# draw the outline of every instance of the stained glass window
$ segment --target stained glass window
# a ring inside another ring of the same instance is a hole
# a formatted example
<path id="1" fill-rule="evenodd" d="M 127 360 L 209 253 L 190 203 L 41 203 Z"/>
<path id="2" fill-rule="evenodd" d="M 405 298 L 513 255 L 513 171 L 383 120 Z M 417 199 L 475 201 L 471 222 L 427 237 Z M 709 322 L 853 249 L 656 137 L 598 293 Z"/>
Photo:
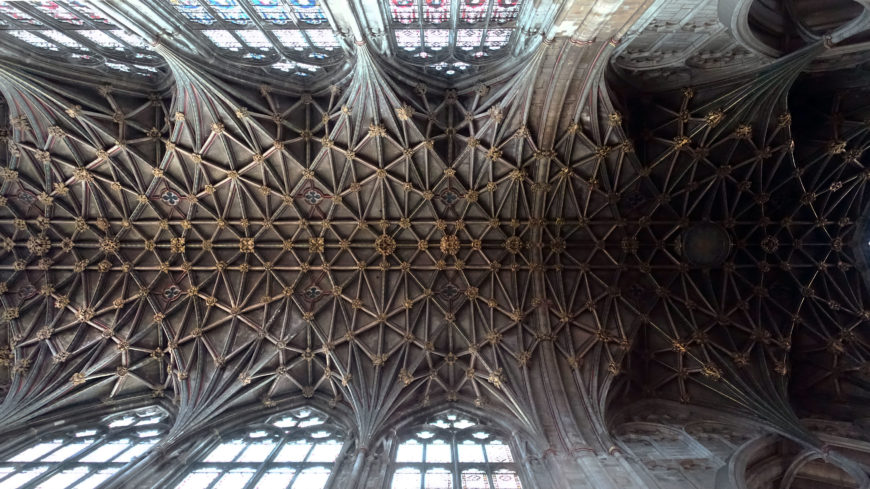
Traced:
<path id="1" fill-rule="evenodd" d="M 65 60 L 87 60 L 89 66 L 93 66 L 94 54 L 100 54 L 105 60 L 104 66 L 109 70 L 150 76 L 158 72 L 157 67 L 163 64 L 162 60 L 154 55 L 147 41 L 116 26 L 84 0 L 46 1 L 0 1 L 0 41 L 5 39 L 18 46 L 22 43 L 44 50 L 46 54 Z"/>
<path id="2" fill-rule="evenodd" d="M 158 442 L 168 427 L 163 423 L 166 413 L 156 408 L 147 408 L 116 415 L 88 429 L 74 429 L 41 437 L 29 446 L 21 448 L 0 459 L 0 487 L 7 489 L 16 489 L 20 487 L 55 489 L 73 488 L 80 489 L 93 488 L 110 478 L 125 465 L 143 455 Z"/>
<path id="3" fill-rule="evenodd" d="M 398 446 L 395 455 L 395 468 L 390 489 L 522 489 L 516 464 L 509 446 L 491 430 L 458 413 L 449 413 L 435 418 L 425 425 L 409 431 Z"/>
<path id="4" fill-rule="evenodd" d="M 392 24 L 392 31 L 397 53 L 401 56 L 409 57 L 426 71 L 448 76 L 468 71 L 469 67 L 492 61 L 508 52 L 506 48 L 514 34 L 516 21 L 521 7 L 521 0 L 385 0 Z"/>
<path id="5" fill-rule="evenodd" d="M 168 3 L 188 21 L 189 30 L 202 36 L 223 54 L 228 54 L 255 61 L 263 60 L 263 68 L 304 77 L 316 75 L 330 66 L 338 65 L 342 61 L 339 38 L 329 24 L 326 13 L 316 0 L 162 0 Z"/>
<path id="6" fill-rule="evenodd" d="M 309 409 L 300 409 L 272 418 L 268 423 L 251 428 L 234 436 L 225 437 L 209 448 L 199 461 L 193 464 L 188 471 L 177 478 L 177 489 L 257 488 L 264 489 L 321 489 L 325 487 L 344 445 L 340 430 L 330 423 L 325 415 Z"/>

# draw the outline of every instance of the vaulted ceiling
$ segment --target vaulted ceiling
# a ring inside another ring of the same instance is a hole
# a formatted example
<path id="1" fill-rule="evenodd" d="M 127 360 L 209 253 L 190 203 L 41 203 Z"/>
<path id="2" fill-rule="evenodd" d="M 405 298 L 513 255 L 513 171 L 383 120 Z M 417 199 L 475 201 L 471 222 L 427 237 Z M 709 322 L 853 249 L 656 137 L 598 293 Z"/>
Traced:
<path id="1" fill-rule="evenodd" d="M 300 395 L 351 407 L 365 441 L 408 408 L 454 402 L 512 413 L 532 431 L 547 432 L 539 404 L 543 398 L 573 413 L 587 444 L 606 437 L 605 410 L 617 400 L 656 395 L 688 402 L 730 402 L 801 438 L 793 398 L 866 398 L 868 367 L 865 201 L 868 106 L 843 72 L 822 70 L 863 61 L 864 49 L 849 49 L 832 57 L 834 37 L 778 46 L 784 53 L 758 53 L 714 18 L 711 26 L 754 59 L 736 59 L 732 76 L 690 61 L 712 45 L 695 40 L 665 66 L 637 62 L 647 43 L 662 46 L 678 30 L 653 41 L 649 26 L 667 22 L 669 2 L 628 2 L 630 16 L 579 5 L 521 6 L 504 53 L 454 76 L 426 61 L 416 65 L 396 52 L 395 20 L 376 4 L 325 5 L 323 23 L 338 34 L 329 56 L 310 56 L 312 79 L 275 72 L 275 64 L 304 64 L 257 15 L 256 2 L 236 2 L 271 44 L 258 59 L 212 46 L 169 2 L 90 2 L 109 30 L 149 40 L 138 54 L 132 40 L 118 49 L 91 44 L 87 60 L 45 65 L 8 55 L 0 60 L 0 89 L 6 101 L 0 218 L 3 321 L 0 331 L 0 378 L 6 387 L 0 418 L 10 428 L 66 403 L 149 395 L 176 403 L 175 436 L 236 405 Z M 0 14 L 15 8 L 85 44 L 88 38 L 18 2 L 4 2 Z M 839 26 L 864 12 L 850 4 L 832 22 Z M 3 44 L 22 53 L 21 38 L 4 27 Z M 814 83 L 792 84 L 807 71 L 822 71 Z M 805 2 L 782 19 L 797 19 L 811 10 Z M 77 2 L 41 2 L 68 7 L 84 17 Z M 225 29 L 233 22 L 203 7 Z M 827 24 L 810 15 L 809 32 Z M 714 2 L 701 3 L 692 15 L 702 15 Z M 748 27 L 752 10 L 738 5 Z M 116 61 L 129 69 L 107 72 Z M 773 1 L 753 7 L 777 10 Z"/>

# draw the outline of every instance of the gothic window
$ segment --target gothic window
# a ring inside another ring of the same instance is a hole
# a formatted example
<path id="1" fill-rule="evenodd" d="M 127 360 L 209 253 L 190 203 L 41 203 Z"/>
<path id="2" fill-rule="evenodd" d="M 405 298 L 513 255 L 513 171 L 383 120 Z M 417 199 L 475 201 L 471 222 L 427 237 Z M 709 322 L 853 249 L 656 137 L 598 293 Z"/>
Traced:
<path id="1" fill-rule="evenodd" d="M 161 409 L 148 408 L 113 416 L 92 426 L 76 428 L 42 437 L 31 445 L 20 448 L 0 459 L 0 488 L 15 489 L 21 487 L 52 489 L 74 488 L 79 489 L 93 488 L 110 478 L 124 466 L 141 456 L 160 440 L 168 427 L 162 422 L 166 415 Z"/>
<path id="2" fill-rule="evenodd" d="M 324 72 L 342 61 L 342 52 L 338 36 L 331 28 L 325 11 L 316 0 L 164 0 L 173 5 L 175 10 L 184 20 L 190 31 L 198 32 L 210 44 L 223 54 L 234 55 L 246 61 L 254 61 L 266 70 L 293 74 L 300 77 L 310 77 Z"/>
<path id="3" fill-rule="evenodd" d="M 395 456 L 395 467 L 391 489 L 521 489 L 517 466 L 510 446 L 490 428 L 482 425 L 461 414 L 450 413 L 437 417 L 425 425 L 409 430 L 398 445 Z"/>
<path id="4" fill-rule="evenodd" d="M 325 487 L 344 446 L 342 434 L 323 414 L 304 408 L 274 417 L 265 424 L 249 427 L 243 432 L 223 438 L 209 446 L 200 460 L 191 465 L 186 473 L 177 478 L 177 489 L 231 489 L 239 488 L 262 489 L 321 489 Z"/>
<path id="5" fill-rule="evenodd" d="M 427 70 L 449 77 L 468 72 L 472 66 L 486 63 L 508 54 L 522 0 L 388 0 L 387 8 L 391 22 L 396 51 L 400 56 L 411 59 Z"/>
<path id="6" fill-rule="evenodd" d="M 26 49 L 32 46 L 42 49 L 42 54 L 65 60 L 72 60 L 84 66 L 105 67 L 109 73 L 119 71 L 151 78 L 163 64 L 162 59 L 154 53 L 146 41 L 121 29 L 85 2 L 78 0 L 56 1 L 0 1 L 0 38 Z"/>

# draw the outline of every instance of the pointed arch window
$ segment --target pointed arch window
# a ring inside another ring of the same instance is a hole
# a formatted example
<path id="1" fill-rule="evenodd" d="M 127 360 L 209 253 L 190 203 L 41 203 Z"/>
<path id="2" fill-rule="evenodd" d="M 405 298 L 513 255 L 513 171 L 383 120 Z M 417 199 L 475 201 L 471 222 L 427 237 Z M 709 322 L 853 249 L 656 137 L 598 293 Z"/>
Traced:
<path id="1" fill-rule="evenodd" d="M 19 447 L 0 460 L 0 487 L 7 489 L 16 489 L 20 487 L 54 489 L 74 488 L 79 489 L 93 488 L 109 479 L 123 467 L 142 456 L 161 439 L 169 427 L 163 423 L 167 413 L 157 408 L 147 408 L 112 416 L 99 423 L 84 427 L 80 426 L 61 432 L 56 432 L 40 438 L 29 446 Z"/>
<path id="2" fill-rule="evenodd" d="M 405 432 L 396 449 L 394 461 L 395 465 L 391 489 L 522 489 L 519 473 L 510 445 L 491 428 L 483 425 L 460 413 L 447 413 L 431 420 L 427 423 Z"/>
<path id="3" fill-rule="evenodd" d="M 325 487 L 344 448 L 344 438 L 340 430 L 323 414 L 314 410 L 302 408 L 271 418 L 267 423 L 250 427 L 213 443 L 205 450 L 199 461 L 191 465 L 188 471 L 176 478 L 176 489 L 227 489 L 231 488 L 284 489 L 321 489 Z"/>
<path id="4" fill-rule="evenodd" d="M 0 1 L 0 38 L 25 49 L 31 46 L 43 50 L 43 54 L 52 55 L 65 61 L 78 60 L 80 65 L 95 68 L 104 67 L 110 70 L 122 71 L 147 77 L 153 76 L 165 62 L 153 52 L 147 41 L 116 26 L 98 11 L 82 0 L 60 1 Z"/>
<path id="5" fill-rule="evenodd" d="M 189 30 L 201 34 L 207 42 L 225 54 L 235 55 L 243 60 L 256 62 L 268 71 L 296 74 L 301 77 L 307 77 L 326 71 L 343 60 L 340 39 L 330 26 L 326 11 L 317 0 L 164 0 L 172 5 L 185 21 Z"/>
<path id="6" fill-rule="evenodd" d="M 487 63 L 509 53 L 511 41 L 515 34 L 516 21 L 520 12 L 522 0 L 385 0 L 393 34 L 392 38 L 399 56 L 413 61 L 428 72 L 440 74 L 449 77 L 469 72 L 473 66 Z"/>

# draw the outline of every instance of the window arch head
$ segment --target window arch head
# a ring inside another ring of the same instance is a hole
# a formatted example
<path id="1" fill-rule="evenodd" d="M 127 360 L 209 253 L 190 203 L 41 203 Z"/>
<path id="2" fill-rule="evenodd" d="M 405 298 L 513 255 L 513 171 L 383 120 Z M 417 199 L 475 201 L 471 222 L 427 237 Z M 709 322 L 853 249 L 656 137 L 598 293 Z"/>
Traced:
<path id="1" fill-rule="evenodd" d="M 460 412 L 449 412 L 434 417 L 426 423 L 404 431 L 396 448 L 394 468 L 391 489 L 461 489 L 521 489 L 519 468 L 508 440 L 491 427 L 484 425 Z"/>
<path id="2" fill-rule="evenodd" d="M 336 463 L 343 450 L 345 441 L 342 431 L 324 414 L 308 408 L 301 408 L 269 418 L 265 423 L 248 426 L 208 445 L 198 460 L 189 466 L 187 472 L 176 478 L 178 489 L 219 489 L 244 487 L 266 489 L 322 489 L 330 479 Z"/>
<path id="3" fill-rule="evenodd" d="M 78 424 L 65 430 L 52 432 L 35 440 L 24 446 L 12 447 L 0 462 L 0 488 L 15 489 L 21 487 L 33 487 L 57 489 L 71 488 L 82 489 L 95 487 L 110 478 L 122 468 L 145 454 L 157 443 L 168 430 L 168 425 L 164 423 L 166 412 L 159 408 L 144 408 L 110 416 L 100 422 L 88 425 Z"/>

